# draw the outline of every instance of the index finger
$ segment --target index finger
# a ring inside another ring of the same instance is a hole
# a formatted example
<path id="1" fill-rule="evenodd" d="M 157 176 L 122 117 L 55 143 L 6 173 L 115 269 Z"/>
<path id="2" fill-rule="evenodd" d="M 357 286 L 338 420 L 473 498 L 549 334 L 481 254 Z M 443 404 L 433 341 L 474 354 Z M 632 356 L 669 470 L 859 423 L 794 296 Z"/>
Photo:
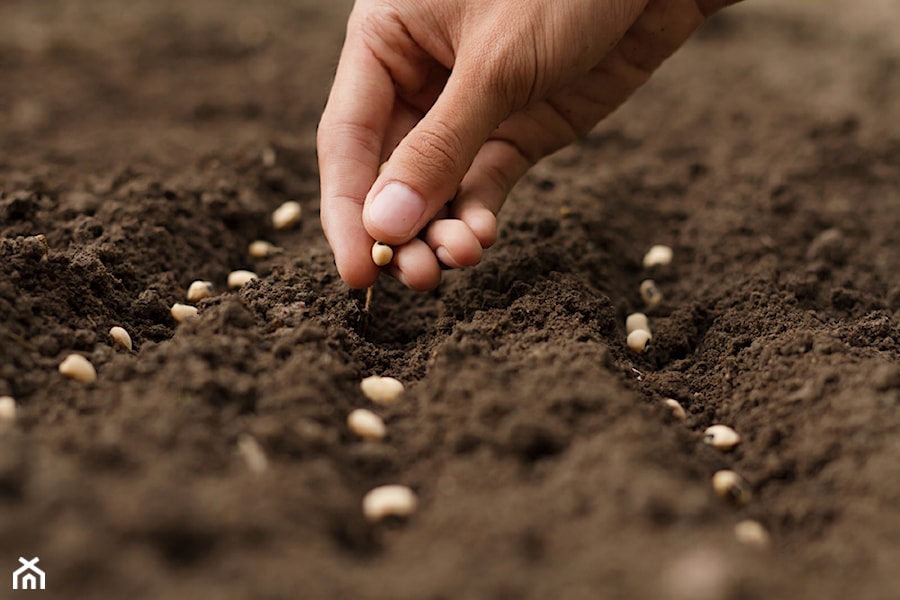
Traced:
<path id="1" fill-rule="evenodd" d="M 351 287 L 362 288 L 370 285 L 378 278 L 379 270 L 370 257 L 371 246 L 374 241 L 362 225 L 362 210 L 366 195 L 376 178 L 395 96 L 392 76 L 359 36 L 353 37 L 349 30 L 331 91 L 317 133 L 317 141 L 321 194 L 321 219 L 324 232 L 334 253 L 336 265 L 341 276 Z"/>

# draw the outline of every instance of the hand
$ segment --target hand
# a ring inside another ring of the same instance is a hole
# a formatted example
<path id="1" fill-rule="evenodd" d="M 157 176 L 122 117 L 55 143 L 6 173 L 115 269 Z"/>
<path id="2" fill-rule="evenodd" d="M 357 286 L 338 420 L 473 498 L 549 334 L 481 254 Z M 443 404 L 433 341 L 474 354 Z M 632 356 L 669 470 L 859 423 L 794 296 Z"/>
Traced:
<path id="1" fill-rule="evenodd" d="M 321 218 L 341 276 L 352 287 L 368 287 L 381 271 L 372 261 L 369 250 L 376 239 L 394 246 L 396 254 L 386 271 L 413 289 L 431 289 L 440 282 L 442 265 L 454 268 L 476 265 L 497 236 L 496 216 L 512 187 L 534 162 L 581 137 L 640 87 L 665 58 L 677 49 L 713 10 L 731 2 L 727 0 L 492 0 L 358 0 L 351 14 L 336 76 L 317 136 L 322 195 Z"/>

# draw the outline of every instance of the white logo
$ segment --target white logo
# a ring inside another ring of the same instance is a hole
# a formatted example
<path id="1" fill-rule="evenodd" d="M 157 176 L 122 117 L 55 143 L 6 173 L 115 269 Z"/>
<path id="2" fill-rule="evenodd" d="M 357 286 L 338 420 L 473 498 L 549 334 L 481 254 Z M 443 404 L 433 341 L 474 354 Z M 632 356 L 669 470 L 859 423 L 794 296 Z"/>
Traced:
<path id="1" fill-rule="evenodd" d="M 23 590 L 45 590 L 45 575 L 44 571 L 35 566 L 40 560 L 37 556 L 28 561 L 23 556 L 18 559 L 22 566 L 13 573 L 12 589 L 17 590 L 21 588 Z"/>

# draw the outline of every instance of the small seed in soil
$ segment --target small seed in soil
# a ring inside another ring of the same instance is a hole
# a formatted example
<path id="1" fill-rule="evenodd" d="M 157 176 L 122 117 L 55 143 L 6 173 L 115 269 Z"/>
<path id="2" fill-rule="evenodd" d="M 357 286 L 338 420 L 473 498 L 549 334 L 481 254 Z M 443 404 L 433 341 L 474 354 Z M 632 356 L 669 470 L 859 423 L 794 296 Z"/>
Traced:
<path id="1" fill-rule="evenodd" d="M 380 441 L 385 438 L 387 432 L 386 427 L 382 419 L 373 412 L 366 409 L 355 409 L 348 415 L 347 422 L 348 426 L 352 433 L 366 441 Z"/>
<path id="2" fill-rule="evenodd" d="M 109 330 L 109 334 L 114 343 L 123 349 L 130 352 L 133 348 L 133 345 L 131 337 L 125 329 L 119 326 L 114 326 Z"/>
<path id="3" fill-rule="evenodd" d="M 718 424 L 710 427 L 705 430 L 702 439 L 704 443 L 724 451 L 730 450 L 740 443 L 741 439 L 740 435 L 732 428 L 722 424 Z"/>
<path id="4" fill-rule="evenodd" d="M 735 525 L 734 531 L 736 539 L 743 544 L 764 548 L 769 546 L 771 540 L 769 534 L 763 525 L 756 521 L 747 519 L 740 522 Z"/>
<path id="5" fill-rule="evenodd" d="M 292 228 L 301 220 L 302 208 L 298 201 L 287 201 L 278 207 L 272 214 L 272 222 L 274 227 L 279 230 L 284 230 Z"/>
<path id="6" fill-rule="evenodd" d="M 170 309 L 170 313 L 176 322 L 181 323 L 187 320 L 198 316 L 198 310 L 196 307 L 180 303 L 175 303 Z"/>
<path id="7" fill-rule="evenodd" d="M 363 379 L 360 384 L 361 389 L 365 396 L 374 403 L 387 406 L 396 403 L 404 391 L 404 385 L 398 380 L 391 377 L 373 375 Z"/>
<path id="8" fill-rule="evenodd" d="M 264 167 L 269 168 L 274 167 L 277 161 L 277 155 L 275 149 L 271 147 L 267 147 L 262 150 L 261 156 L 261 161 Z"/>
<path id="9" fill-rule="evenodd" d="M 261 240 L 257 240 L 250 243 L 248 247 L 248 253 L 252 258 L 261 259 L 275 255 L 279 252 L 279 248 L 269 242 Z"/>
<path id="10" fill-rule="evenodd" d="M 640 293 L 643 300 L 648 307 L 652 308 L 660 304 L 663 300 L 663 296 L 656 284 L 652 279 L 646 279 L 640 283 Z"/>
<path id="11" fill-rule="evenodd" d="M 84 356 L 77 354 L 71 354 L 64 359 L 60 364 L 58 368 L 60 374 L 70 379 L 81 382 L 87 383 L 94 382 L 97 378 L 97 374 L 95 368 Z"/>
<path id="12" fill-rule="evenodd" d="M 0 422 L 6 422 L 15 420 L 17 409 L 14 398 L 7 396 L 0 396 Z"/>
<path id="13" fill-rule="evenodd" d="M 647 330 L 639 329 L 630 333 L 627 337 L 627 345 L 630 350 L 638 354 L 643 354 L 649 346 L 652 336 Z"/>
<path id="14" fill-rule="evenodd" d="M 257 274 L 248 270 L 236 270 L 229 273 L 227 280 L 228 288 L 241 288 L 250 281 L 258 278 Z"/>
<path id="15" fill-rule="evenodd" d="M 748 503 L 752 496 L 752 492 L 748 483 L 739 475 L 733 471 L 729 470 L 720 470 L 715 473 L 712 478 L 712 486 L 714 491 L 719 498 L 740 505 Z"/>
<path id="16" fill-rule="evenodd" d="M 268 461 L 264 451 L 255 438 L 248 434 L 241 434 L 238 438 L 237 444 L 238 450 L 251 472 L 258 473 L 265 472 L 268 466 Z"/>
<path id="17" fill-rule="evenodd" d="M 377 266 L 381 267 L 385 266 L 391 262 L 394 253 L 392 248 L 385 243 L 376 241 L 373 246 L 371 254 L 374 262 Z"/>
<path id="18" fill-rule="evenodd" d="M 671 247 L 664 245 L 654 245 L 648 250 L 643 259 L 643 264 L 644 268 L 648 269 L 659 266 L 667 266 L 672 262 L 673 256 L 673 250 Z"/>
<path id="19" fill-rule="evenodd" d="M 213 295 L 213 284 L 208 281 L 198 280 L 191 283 L 186 293 L 186 299 L 190 302 L 197 302 Z"/>
<path id="20" fill-rule="evenodd" d="M 666 407 L 670 410 L 675 419 L 679 421 L 685 421 L 687 417 L 685 410 L 679 402 L 671 398 L 666 398 L 663 402 Z"/>
<path id="21" fill-rule="evenodd" d="M 638 312 L 630 314 L 626 317 L 626 333 L 629 334 L 640 329 L 651 332 L 646 314 Z"/>
<path id="22" fill-rule="evenodd" d="M 418 502 L 416 495 L 409 487 L 401 485 L 384 485 L 371 490 L 364 496 L 362 504 L 364 517 L 371 522 L 378 522 L 389 516 L 398 517 L 408 517 L 415 512 Z"/>

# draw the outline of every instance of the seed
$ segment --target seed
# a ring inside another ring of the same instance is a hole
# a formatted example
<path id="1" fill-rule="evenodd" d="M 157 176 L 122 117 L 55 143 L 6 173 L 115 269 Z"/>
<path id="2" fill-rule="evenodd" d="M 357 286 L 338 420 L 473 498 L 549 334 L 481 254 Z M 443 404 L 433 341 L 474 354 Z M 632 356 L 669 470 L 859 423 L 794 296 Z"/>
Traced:
<path id="1" fill-rule="evenodd" d="M 712 478 L 712 486 L 717 496 L 722 499 L 741 505 L 747 504 L 752 496 L 752 492 L 748 483 L 739 475 L 733 471 L 729 470 L 720 470 L 715 473 Z"/>
<path id="2" fill-rule="evenodd" d="M 175 303 L 170 309 L 170 313 L 177 323 L 181 323 L 187 320 L 198 316 L 198 310 L 196 307 L 179 303 Z"/>
<path id="3" fill-rule="evenodd" d="M 242 434 L 238 437 L 237 446 L 239 452 L 244 459 L 250 471 L 256 473 L 262 473 L 268 468 L 268 461 L 264 451 L 255 438 L 247 434 Z"/>
<path id="4" fill-rule="evenodd" d="M 279 230 L 283 230 L 288 229 L 296 225 L 300 220 L 302 212 L 302 207 L 297 201 L 287 201 L 278 207 L 272 214 L 272 222 L 275 228 Z"/>
<path id="5" fill-rule="evenodd" d="M 387 161 L 384 161 L 386 162 L 381 163 L 378 169 L 377 174 L 380 176 L 382 174 L 385 169 L 387 165 Z"/>
<path id="6" fill-rule="evenodd" d="M 0 396 L 0 422 L 7 421 L 13 421 L 16 417 L 17 407 L 14 398 L 7 396 Z"/>
<path id="7" fill-rule="evenodd" d="M 642 329 L 648 332 L 651 332 L 646 314 L 638 312 L 639 313 L 633 313 L 627 316 L 626 321 L 626 333 L 629 334 L 636 330 Z"/>
<path id="8" fill-rule="evenodd" d="M 770 542 L 770 536 L 762 524 L 756 521 L 747 519 L 740 522 L 735 525 L 734 530 L 735 536 L 738 541 L 745 544 L 763 548 L 769 546 Z"/>
<path id="9" fill-rule="evenodd" d="M 261 161 L 264 167 L 269 168 L 274 167 L 276 163 L 277 155 L 275 149 L 271 147 L 267 147 L 262 150 L 261 156 Z"/>
<path id="10" fill-rule="evenodd" d="M 205 298 L 212 296 L 213 292 L 213 284 L 208 281 L 198 280 L 191 283 L 186 294 L 186 299 L 190 302 L 197 302 Z"/>
<path id="11" fill-rule="evenodd" d="M 364 517 L 371 522 L 378 522 L 389 516 L 402 517 L 408 517 L 415 512 L 418 502 L 416 495 L 409 487 L 401 485 L 384 485 L 370 490 L 364 497 L 362 503 Z"/>
<path id="12" fill-rule="evenodd" d="M 672 414 L 678 421 L 682 421 L 686 420 L 687 416 L 685 410 L 679 402 L 671 398 L 668 398 L 663 401 L 664 405 L 670 409 Z"/>
<path id="13" fill-rule="evenodd" d="M 240 288 L 252 280 L 258 279 L 257 274 L 248 270 L 236 270 L 229 273 L 227 280 L 228 288 Z"/>
<path id="14" fill-rule="evenodd" d="M 647 306 L 652 308 L 662 303 L 663 297 L 656 284 L 652 279 L 646 279 L 640 283 L 640 293 L 644 302 Z"/>
<path id="15" fill-rule="evenodd" d="M 401 381 L 394 378 L 376 375 L 372 375 L 363 379 L 360 384 L 361 390 L 368 399 L 378 404 L 387 406 L 393 404 L 397 401 L 404 391 L 404 387 Z"/>
<path id="16" fill-rule="evenodd" d="M 671 264 L 673 257 L 673 251 L 671 247 L 664 245 L 654 245 L 648 250 L 643 259 L 643 266 L 647 269 L 658 266 L 665 266 Z"/>
<path id="17" fill-rule="evenodd" d="M 66 377 L 78 381 L 88 383 L 93 382 L 97 379 L 97 374 L 94 367 L 84 356 L 77 354 L 69 354 L 60 364 L 58 368 L 59 372 Z"/>
<path id="18" fill-rule="evenodd" d="M 382 267 L 390 263 L 393 257 L 393 249 L 385 243 L 376 241 L 373 246 L 371 254 L 374 262 L 377 266 Z"/>
<path id="19" fill-rule="evenodd" d="M 127 351 L 132 352 L 133 346 L 131 337 L 125 329 L 119 326 L 114 326 L 109 330 L 109 334 L 115 344 L 116 344 Z"/>
<path id="20" fill-rule="evenodd" d="M 740 435 L 733 429 L 725 425 L 717 424 L 706 429 L 702 439 L 704 443 L 712 446 L 718 449 L 725 451 L 733 449 L 741 440 Z"/>
<path id="21" fill-rule="evenodd" d="M 366 409 L 355 409 L 348 415 L 347 422 L 349 429 L 356 435 L 366 441 L 381 441 L 385 437 L 387 432 L 383 420 L 376 414 Z"/>
<path id="22" fill-rule="evenodd" d="M 647 330 L 639 329 L 630 333 L 627 337 L 627 345 L 630 350 L 638 354 L 643 354 L 647 349 L 652 338 L 651 334 Z"/>
<path id="23" fill-rule="evenodd" d="M 251 243 L 248 248 L 248 252 L 251 257 L 259 259 L 266 258 L 278 253 L 281 250 L 269 242 L 261 240 L 256 240 Z"/>

